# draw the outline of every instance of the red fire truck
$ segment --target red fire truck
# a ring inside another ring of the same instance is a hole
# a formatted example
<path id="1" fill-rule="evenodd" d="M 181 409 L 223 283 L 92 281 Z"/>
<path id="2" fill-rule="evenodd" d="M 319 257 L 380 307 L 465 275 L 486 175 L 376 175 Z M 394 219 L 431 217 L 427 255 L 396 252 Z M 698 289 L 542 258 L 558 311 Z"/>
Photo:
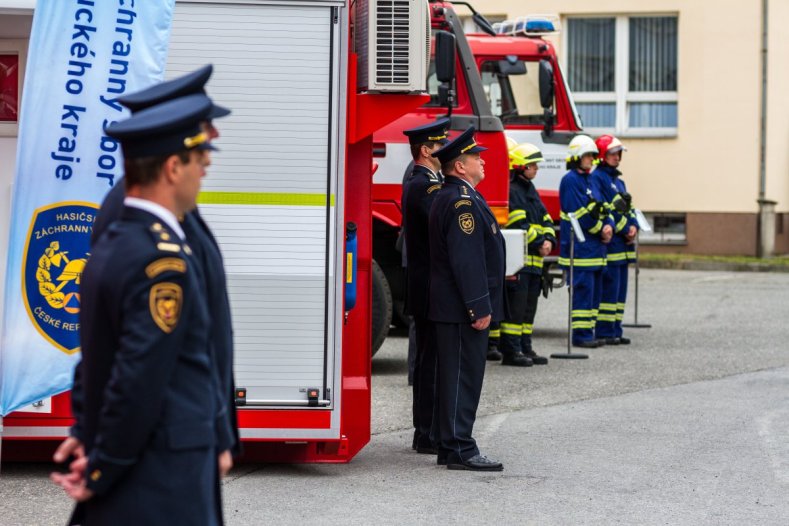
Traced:
<path id="1" fill-rule="evenodd" d="M 237 401 L 242 439 L 249 458 L 286 462 L 347 462 L 369 441 L 371 404 L 370 377 L 372 237 L 372 133 L 426 102 L 429 21 L 427 0 L 307 0 L 183 1 L 175 3 L 166 76 L 175 77 L 208 62 L 215 64 L 209 88 L 212 98 L 234 110 L 221 124 L 221 147 L 200 197 L 201 212 L 212 227 L 224 251 L 234 325 Z M 72 424 L 68 392 L 13 412 L 2 421 L 3 459 L 47 459 Z M 17 27 L 29 27 L 34 3 L 24 10 L 16 0 L 9 15 L 19 17 Z"/>
<path id="2" fill-rule="evenodd" d="M 559 21 L 547 16 L 531 16 L 492 26 L 467 3 L 459 2 L 472 10 L 474 23 L 488 32 L 464 35 L 463 24 L 451 2 L 430 1 L 431 24 L 433 31 L 448 31 L 455 35 L 457 44 L 456 77 L 451 114 L 451 129 L 457 133 L 472 123 L 479 131 L 476 139 L 490 149 L 485 155 L 487 176 L 479 188 L 502 224 L 506 222 L 509 186 L 508 167 L 505 134 L 519 143 L 528 142 L 539 146 L 545 158 L 535 183 L 550 213 L 558 223 L 559 215 L 558 190 L 560 180 L 565 171 L 566 146 L 581 127 L 572 99 L 561 72 L 554 46 L 544 35 L 555 32 Z M 401 255 L 395 248 L 402 218 L 400 203 L 402 181 L 410 161 L 410 151 L 402 130 L 434 120 L 450 112 L 440 99 L 441 83 L 435 78 L 435 68 L 431 66 L 428 87 L 431 98 L 426 104 L 374 134 L 374 150 L 378 167 L 374 175 L 373 196 L 373 254 L 374 258 L 373 289 L 374 304 L 373 313 L 373 351 L 382 343 L 388 331 L 390 322 L 405 323 L 402 314 L 403 273 Z M 550 258 L 544 272 L 553 272 Z"/>

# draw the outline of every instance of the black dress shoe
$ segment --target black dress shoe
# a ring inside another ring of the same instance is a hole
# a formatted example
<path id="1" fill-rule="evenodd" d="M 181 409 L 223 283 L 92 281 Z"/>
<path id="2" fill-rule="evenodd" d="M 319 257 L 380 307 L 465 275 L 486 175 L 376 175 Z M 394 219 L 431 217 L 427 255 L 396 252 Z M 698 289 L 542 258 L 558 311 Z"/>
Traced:
<path id="1" fill-rule="evenodd" d="M 437 458 L 437 465 L 438 465 L 442 466 L 447 465 L 448 461 L 447 457 L 440 454 L 439 454 Z"/>
<path id="2" fill-rule="evenodd" d="M 424 454 L 435 455 L 439 454 L 437 448 L 431 446 L 429 447 L 423 447 L 421 446 L 416 448 L 416 452 L 419 454 Z"/>
<path id="3" fill-rule="evenodd" d="M 620 337 L 618 338 L 620 346 L 621 345 L 627 345 L 631 344 L 631 339 L 624 337 Z"/>
<path id="4" fill-rule="evenodd" d="M 605 338 L 604 341 L 606 345 L 620 345 L 621 341 L 620 342 L 620 338 Z"/>
<path id="5" fill-rule="evenodd" d="M 531 349 L 528 350 L 523 353 L 529 358 L 530 358 L 535 365 L 544 365 L 548 363 L 548 358 L 539 355 Z"/>
<path id="6" fill-rule="evenodd" d="M 489 361 L 497 361 L 501 360 L 503 355 L 502 354 L 496 347 L 492 347 L 487 350 L 487 354 L 486 359 Z"/>
<path id="7" fill-rule="evenodd" d="M 585 340 L 583 341 L 574 341 L 572 344 L 574 347 L 587 348 L 587 349 L 598 348 L 600 345 L 597 340 Z"/>
<path id="8" fill-rule="evenodd" d="M 530 358 L 521 352 L 518 352 L 511 355 L 504 355 L 502 361 L 502 365 L 514 366 L 525 367 L 530 367 L 534 365 L 534 363 L 531 358 Z"/>
<path id="9" fill-rule="evenodd" d="M 450 470 L 490 471 L 503 471 L 503 465 L 499 462 L 478 454 L 471 458 L 458 463 L 448 463 L 446 467 Z"/>

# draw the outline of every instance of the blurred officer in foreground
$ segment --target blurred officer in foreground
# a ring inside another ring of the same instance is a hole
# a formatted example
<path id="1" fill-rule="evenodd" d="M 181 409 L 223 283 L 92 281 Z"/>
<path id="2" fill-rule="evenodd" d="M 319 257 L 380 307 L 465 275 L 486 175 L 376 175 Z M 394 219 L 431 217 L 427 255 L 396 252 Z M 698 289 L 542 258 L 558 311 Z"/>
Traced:
<path id="1" fill-rule="evenodd" d="M 442 119 L 433 123 L 403 131 L 409 139 L 414 164 L 412 173 L 404 183 L 401 203 L 403 208 L 403 227 L 405 232 L 406 276 L 407 285 L 406 300 L 406 313 L 413 317 L 415 329 L 416 352 L 413 376 L 413 419 L 415 431 L 412 446 L 418 453 L 435 454 L 436 450 L 430 435 L 433 421 L 436 361 L 436 348 L 433 324 L 428 319 L 428 301 L 430 270 L 430 245 L 428 237 L 428 220 L 431 206 L 443 182 L 440 163 L 432 154 L 448 143 L 447 136 L 448 119 Z"/>
<path id="2" fill-rule="evenodd" d="M 571 140 L 568 150 L 567 163 L 568 171 L 561 180 L 559 193 L 561 208 L 560 265 L 570 268 L 570 238 L 573 234 L 568 213 L 574 213 L 586 239 L 583 243 L 575 242 L 573 288 L 574 292 L 571 310 L 572 344 L 577 347 L 594 348 L 604 345 L 603 341 L 595 339 L 594 334 L 601 292 L 603 270 L 606 265 L 606 251 L 605 244 L 609 242 L 613 233 L 613 223 L 610 217 L 603 197 L 590 175 L 598 150 L 593 140 L 585 135 L 579 135 Z"/>
<path id="3" fill-rule="evenodd" d="M 105 132 L 120 141 L 123 150 L 127 192 L 121 217 L 97 240 L 82 277 L 81 341 L 82 409 L 77 418 L 85 455 L 70 463 L 70 473 L 51 476 L 78 503 L 71 524 L 93 525 L 156 524 L 173 523 L 211 525 L 222 524 L 219 481 L 232 464 L 229 450 L 219 450 L 218 437 L 225 424 L 225 407 L 211 353 L 209 308 L 200 264 L 196 261 L 177 218 L 194 209 L 206 167 L 210 164 L 209 137 L 202 127 L 213 105 L 208 97 L 198 94 L 172 100 L 142 111 L 127 120 L 111 125 Z"/>
<path id="4" fill-rule="evenodd" d="M 504 280 L 505 264 L 504 241 L 495 217 L 482 196 L 473 188 L 484 179 L 484 163 L 479 154 L 487 148 L 476 145 L 473 125 L 433 155 L 440 159 L 445 181 L 434 202 L 429 216 L 430 272 L 429 320 L 434 321 L 438 354 L 437 395 L 439 451 L 438 464 L 446 464 L 450 470 L 502 471 L 502 464 L 481 455 L 475 441 L 471 436 L 480 397 L 486 360 L 489 324 L 493 321 L 501 321 L 505 316 Z"/>
<path id="5" fill-rule="evenodd" d="M 184 216 L 180 222 L 189 244 L 203 268 L 204 288 L 208 296 L 211 319 L 212 356 L 221 381 L 221 391 L 226 394 L 226 423 L 218 438 L 222 449 L 230 449 L 235 457 L 241 452 L 236 415 L 233 373 L 233 348 L 231 318 L 223 263 L 218 244 L 196 208 Z M 206 65 L 193 72 L 169 81 L 156 84 L 144 90 L 123 96 L 117 101 L 131 110 L 133 115 L 140 111 L 179 97 L 195 94 L 205 94 L 205 85 L 212 74 L 213 66 Z M 81 430 L 79 426 L 79 415 L 83 411 L 81 369 L 79 364 L 75 370 L 74 384 L 71 393 L 72 411 L 77 419 L 70 432 L 71 436 L 61 446 L 55 454 L 55 462 L 63 462 L 71 455 L 79 456 L 82 452 Z M 91 237 L 91 244 L 95 243 L 111 224 L 119 219 L 124 208 L 125 186 L 122 179 L 117 181 L 105 198 L 97 215 Z M 211 141 L 220 135 L 211 120 L 231 114 L 229 109 L 212 103 L 207 119 L 200 125 Z"/>
<path id="6" fill-rule="evenodd" d="M 619 139 L 610 135 L 603 135 L 596 140 L 600 161 L 592 176 L 608 206 L 614 223 L 614 233 L 610 242 L 607 246 L 607 265 L 603 273 L 601 300 L 595 333 L 596 338 L 604 340 L 607 345 L 623 345 L 630 344 L 630 339 L 623 336 L 622 323 L 627 295 L 628 275 L 628 261 L 636 258 L 633 246 L 638 230 L 637 222 L 632 206 L 632 197 L 627 191 L 625 184 L 618 169 L 623 153 L 626 149 Z"/>
<path id="7" fill-rule="evenodd" d="M 524 257 L 524 267 L 511 279 L 507 280 L 507 297 L 510 315 L 501 325 L 502 330 L 501 349 L 503 356 L 502 365 L 525 366 L 548 364 L 548 359 L 539 355 L 534 351 L 532 343 L 533 326 L 543 279 L 543 258 L 551 252 L 557 243 L 553 222 L 541 200 L 532 181 L 537 175 L 539 162 L 544 160 L 540 151 L 536 146 L 524 143 L 510 150 L 510 172 L 509 215 L 506 228 L 523 230 L 528 249 Z"/>

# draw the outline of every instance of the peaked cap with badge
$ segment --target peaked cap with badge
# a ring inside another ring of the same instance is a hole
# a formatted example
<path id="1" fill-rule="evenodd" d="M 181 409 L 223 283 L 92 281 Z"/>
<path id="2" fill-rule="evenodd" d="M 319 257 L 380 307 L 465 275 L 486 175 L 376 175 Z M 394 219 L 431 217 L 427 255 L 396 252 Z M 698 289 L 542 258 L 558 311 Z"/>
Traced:
<path id="1" fill-rule="evenodd" d="M 175 153 L 192 148 L 215 150 L 210 143 L 208 134 L 201 129 L 201 123 L 206 121 L 213 106 L 211 99 L 207 95 L 195 94 L 174 99 L 140 111 L 124 121 L 113 123 L 104 130 L 107 135 L 120 141 L 125 158 L 149 157 Z"/>
<path id="2" fill-rule="evenodd" d="M 156 84 L 150 87 L 118 98 L 118 102 L 135 113 L 170 100 L 194 94 L 206 95 L 205 86 L 213 72 L 213 65 L 209 64 L 194 71 L 174 79 Z M 222 106 L 213 104 L 207 118 L 209 120 L 229 115 L 232 111 Z"/>
<path id="3" fill-rule="evenodd" d="M 488 149 L 482 146 L 478 145 L 474 137 L 477 128 L 472 125 L 442 148 L 431 155 L 438 158 L 442 165 L 455 159 L 463 154 L 479 153 Z"/>
<path id="4" fill-rule="evenodd" d="M 449 142 L 448 137 L 448 128 L 451 121 L 447 118 L 443 118 L 434 122 L 408 129 L 403 131 L 403 134 L 407 136 L 411 145 L 417 145 L 430 142 L 436 142 L 445 145 Z"/>

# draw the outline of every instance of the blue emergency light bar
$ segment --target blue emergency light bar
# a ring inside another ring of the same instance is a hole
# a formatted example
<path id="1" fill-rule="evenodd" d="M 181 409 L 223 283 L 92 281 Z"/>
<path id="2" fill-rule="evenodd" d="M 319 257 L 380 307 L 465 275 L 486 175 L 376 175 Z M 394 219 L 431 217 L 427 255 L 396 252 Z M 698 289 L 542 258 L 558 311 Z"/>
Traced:
<path id="1" fill-rule="evenodd" d="M 497 23 L 493 27 L 497 34 L 515 36 L 539 36 L 559 32 L 559 20 L 557 16 L 553 15 L 531 15 L 533 16 L 522 17 Z"/>

